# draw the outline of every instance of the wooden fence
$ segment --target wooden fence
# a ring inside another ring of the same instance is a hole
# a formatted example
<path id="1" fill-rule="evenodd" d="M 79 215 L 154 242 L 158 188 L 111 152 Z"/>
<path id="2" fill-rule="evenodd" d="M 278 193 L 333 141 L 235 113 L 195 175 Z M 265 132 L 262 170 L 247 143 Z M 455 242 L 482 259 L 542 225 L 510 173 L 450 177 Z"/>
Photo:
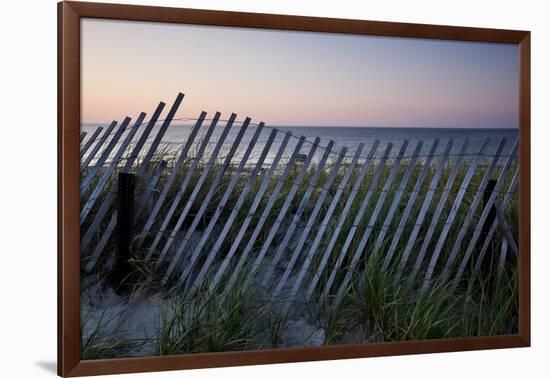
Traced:
<path id="1" fill-rule="evenodd" d="M 316 138 L 312 140 L 245 119 L 239 122 L 235 113 L 225 121 L 219 112 L 209 119 L 204 111 L 193 123 L 184 140 L 173 142 L 163 140 L 184 97 L 180 93 L 163 120 L 158 119 L 166 106 L 161 102 L 148 122 L 142 112 L 133 124 L 128 116 L 119 125 L 115 122 L 90 134 L 81 133 L 81 255 L 83 269 L 88 272 L 113 268 L 117 260 L 118 205 L 117 182 L 119 174 L 133 174 L 138 178 L 136 188 L 132 216 L 134 238 L 130 248 L 132 259 L 149 265 L 163 287 L 185 290 L 191 296 L 199 290 L 228 290 L 243 280 L 250 280 L 264 288 L 271 298 L 284 301 L 286 311 L 294 301 L 339 300 L 369 261 L 379 261 L 380 273 L 390 274 L 409 288 L 425 292 L 434 282 L 451 283 L 454 290 L 477 273 L 488 274 L 487 261 L 501 272 L 517 258 L 517 191 L 518 181 L 518 140 L 488 139 L 474 146 L 469 140 L 402 141 L 387 144 L 374 139 L 368 146 L 360 144 L 353 149 Z"/>

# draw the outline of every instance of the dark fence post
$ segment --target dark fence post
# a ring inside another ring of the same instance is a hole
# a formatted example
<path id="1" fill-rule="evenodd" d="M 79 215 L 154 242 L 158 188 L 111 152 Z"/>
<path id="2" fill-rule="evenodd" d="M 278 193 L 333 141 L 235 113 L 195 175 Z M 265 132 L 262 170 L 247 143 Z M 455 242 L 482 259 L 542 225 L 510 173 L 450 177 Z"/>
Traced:
<path id="1" fill-rule="evenodd" d="M 493 205 L 486 219 L 482 229 L 480 240 L 485 240 L 489 233 L 491 227 L 496 217 L 496 210 L 494 205 Z M 490 276 L 490 272 L 493 258 L 496 257 L 491 253 L 486 253 L 481 264 L 480 269 L 482 277 L 486 277 Z M 493 192 L 497 182 L 497 180 L 492 179 L 488 181 L 488 182 L 483 195 L 483 209 L 486 207 Z M 492 252 L 492 243 L 489 248 Z"/>
<path id="2" fill-rule="evenodd" d="M 496 210 L 494 206 L 493 206 L 490 211 L 486 220 L 483 227 L 482 234 L 483 238 L 480 240 L 484 240 L 487 235 L 496 217 Z M 488 182 L 484 192 L 483 199 L 483 208 L 485 208 L 493 192 L 496 185 L 497 181 L 491 178 Z"/>
<path id="3" fill-rule="evenodd" d="M 304 164 L 307 159 L 307 154 L 299 154 L 301 153 L 297 154 L 295 160 L 293 168 L 292 166 L 293 172 L 293 174 L 297 174 L 299 167 L 300 167 Z"/>
<path id="4" fill-rule="evenodd" d="M 117 244 L 116 259 L 114 269 L 114 280 L 116 283 L 117 290 L 123 289 L 119 285 L 127 278 L 131 271 L 129 262 L 130 256 L 130 248 L 134 235 L 133 223 L 134 221 L 134 194 L 136 183 L 136 178 L 135 174 L 120 172 L 118 176 L 117 207 L 117 228 L 116 233 Z"/>

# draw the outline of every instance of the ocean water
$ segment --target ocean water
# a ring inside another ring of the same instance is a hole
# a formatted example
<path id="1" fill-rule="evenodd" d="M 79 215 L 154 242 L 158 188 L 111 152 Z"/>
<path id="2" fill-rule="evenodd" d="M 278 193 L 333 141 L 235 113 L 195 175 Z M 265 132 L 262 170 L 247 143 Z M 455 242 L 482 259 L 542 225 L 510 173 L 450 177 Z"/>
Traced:
<path id="1" fill-rule="evenodd" d="M 483 142 L 487 138 L 488 142 L 483 151 L 484 156 L 493 154 L 501 137 L 506 140 L 502 154 L 508 154 L 518 136 L 518 129 L 484 129 L 432 128 L 394 128 L 372 127 L 287 127 L 280 129 L 288 130 L 297 135 L 305 135 L 310 141 L 317 136 L 321 136 L 325 143 L 332 139 L 337 147 L 347 146 L 352 153 L 362 142 L 365 146 L 363 155 L 371 148 L 375 140 L 380 140 L 380 145 L 376 155 L 381 157 L 385 145 L 393 142 L 393 149 L 389 156 L 396 156 L 404 140 L 408 140 L 409 144 L 405 156 L 410 156 L 419 141 L 423 142 L 419 155 L 427 155 L 430 151 L 435 140 L 439 138 L 439 143 L 435 154 L 442 154 L 451 138 L 453 142 L 450 154 L 458 154 L 462 148 L 464 143 L 468 138 L 468 144 L 466 148 L 466 154 L 474 154 L 478 153 Z"/>
<path id="2" fill-rule="evenodd" d="M 343 147 L 347 147 L 346 159 L 350 160 L 360 144 L 365 145 L 360 157 L 366 157 L 377 139 L 380 143 L 374 154 L 375 158 L 380 158 L 390 143 L 390 159 L 395 158 L 407 139 L 408 145 L 404 151 L 404 159 L 410 158 L 417 147 L 421 144 L 418 160 L 422 160 L 428 155 L 438 140 L 434 155 L 441 155 L 450 141 L 452 143 L 451 156 L 457 156 L 463 150 L 468 157 L 480 153 L 485 160 L 495 154 L 499 141 L 504 140 L 504 147 L 499 155 L 503 158 L 509 154 L 518 136 L 518 129 L 446 128 L 394 128 L 372 127 L 304 127 L 278 126 L 275 139 L 267 154 L 266 164 L 273 160 L 282 142 L 287 131 L 292 134 L 284 150 L 283 159 L 288 159 L 295 148 L 300 136 L 305 136 L 305 142 L 300 150 L 301 154 L 308 154 L 316 137 L 320 138 L 319 146 L 314 154 L 313 160 L 319 162 L 331 140 L 334 144 L 328 155 L 335 158 Z M 169 155 L 177 155 L 189 136 L 192 126 L 174 124 L 169 127 L 163 139 L 162 150 Z M 220 151 L 222 156 L 229 151 L 241 129 L 240 125 L 232 126 L 225 140 L 220 140 L 225 123 L 220 123 L 207 142 L 203 159 L 207 159 L 215 148 L 216 144 L 220 143 Z M 254 146 L 248 163 L 253 164 L 261 154 L 273 129 L 265 126 Z M 238 145 L 234 160 L 240 159 L 244 154 L 257 128 L 256 126 L 249 126 Z M 200 143 L 205 142 L 208 126 L 205 122 L 198 133 L 191 154 L 198 154 Z M 91 135 L 99 125 L 95 124 L 83 124 L 81 129 Z M 139 130 L 132 140 L 137 140 L 141 134 Z M 143 152 L 152 141 L 150 136 Z M 485 147 L 479 150 L 485 140 L 487 140 Z M 127 134 L 127 130 L 121 139 Z M 155 130 L 152 135 L 156 135 Z"/>

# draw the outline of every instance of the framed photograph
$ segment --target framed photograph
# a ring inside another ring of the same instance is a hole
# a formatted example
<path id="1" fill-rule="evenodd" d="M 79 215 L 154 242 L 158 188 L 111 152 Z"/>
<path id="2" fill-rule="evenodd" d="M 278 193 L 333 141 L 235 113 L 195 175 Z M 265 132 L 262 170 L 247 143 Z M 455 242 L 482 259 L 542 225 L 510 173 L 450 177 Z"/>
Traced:
<path id="1" fill-rule="evenodd" d="M 521 31 L 75 2 L 60 2 L 59 10 L 58 87 L 59 183 L 58 374 L 74 376 L 530 346 L 530 32 Z"/>

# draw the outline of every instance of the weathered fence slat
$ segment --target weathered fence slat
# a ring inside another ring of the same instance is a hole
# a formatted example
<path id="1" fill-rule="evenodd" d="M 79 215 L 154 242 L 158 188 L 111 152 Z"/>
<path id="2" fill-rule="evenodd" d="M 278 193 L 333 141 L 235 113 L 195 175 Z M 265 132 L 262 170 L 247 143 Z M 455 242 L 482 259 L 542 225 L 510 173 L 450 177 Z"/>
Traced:
<path id="1" fill-rule="evenodd" d="M 373 161 L 373 159 L 380 142 L 379 140 L 375 140 L 367 157 L 361 169 L 359 174 L 355 180 L 340 216 L 329 243 L 321 258 L 311 282 L 306 292 L 306 300 L 310 299 L 319 281 L 338 238 L 339 234 L 342 229 L 348 214 L 354 202 L 364 178 Z M 321 232 L 319 232 L 316 239 L 311 248 L 309 254 L 313 257 L 313 253 L 315 253 L 313 246 L 317 247 L 321 241 L 323 236 Z M 323 233 L 328 226 L 330 219 L 326 218 L 322 225 Z M 306 259 L 307 263 L 310 264 L 310 259 Z M 300 274 L 304 276 L 306 271 Z M 344 190 L 345 186 L 341 188 Z"/>
<path id="2" fill-rule="evenodd" d="M 250 236 L 246 245 L 239 258 L 231 276 L 228 281 L 225 290 L 229 290 L 237 280 L 240 271 L 244 264 L 247 262 L 248 256 L 253 247 L 256 240 L 264 224 L 268 218 L 270 212 L 278 196 L 280 191 L 294 166 L 297 156 L 305 141 L 305 137 L 301 136 L 283 172 L 279 178 L 275 187 L 270 194 L 270 197 L 256 225 L 252 235 Z M 236 239 L 231 247 L 230 253 L 233 248 L 237 248 L 245 233 L 260 202 L 262 197 L 256 197 L 242 226 Z"/>
<path id="3" fill-rule="evenodd" d="M 481 267 L 482 262 L 485 256 L 487 250 L 493 239 L 494 234 L 499 223 L 498 218 L 495 218 L 486 236 L 482 247 L 479 252 L 474 268 L 474 273 L 477 273 Z M 516 168 L 514 175 L 510 183 L 509 187 L 501 204 L 502 208 L 506 209 L 517 187 L 518 183 L 519 172 L 519 168 Z"/>
<path id="4" fill-rule="evenodd" d="M 514 253 L 517 258 L 519 251 L 517 245 L 511 233 L 511 228 L 506 220 L 501 203 L 498 199 L 494 201 L 494 206 L 496 211 L 497 217 L 496 221 L 502 224 L 505 234 L 502 241 L 502 248 L 497 267 L 498 271 L 497 278 L 499 281 L 502 272 L 501 270 L 504 266 L 506 255 L 508 250 L 508 246 L 511 245 Z M 454 291 L 456 290 L 462 276 L 465 266 L 453 279 L 453 284 L 451 290 Z M 471 277 L 474 278 L 477 273 L 477 268 L 475 274 Z M 481 259 L 480 262 L 481 265 Z"/>
<path id="5" fill-rule="evenodd" d="M 312 243 L 306 255 L 302 266 L 298 268 L 298 270 L 296 278 L 290 292 L 289 299 L 292 300 L 296 297 L 304 279 L 313 261 L 314 256 L 328 226 L 333 214 L 337 207 L 351 177 L 363 150 L 364 144 L 361 142 L 356 150 L 353 158 L 346 170 L 344 176 L 338 186 L 335 194 Z M 303 236 L 302 238 L 296 247 L 294 253 L 298 253 L 302 249 L 306 239 Z M 378 143 L 376 141 L 371 152 L 376 148 Z M 287 313 L 289 309 L 285 308 L 283 313 Z"/>
<path id="6" fill-rule="evenodd" d="M 187 161 L 189 151 L 206 117 L 207 113 L 203 111 L 192 128 L 187 140 L 185 144 L 179 153 L 177 160 L 171 170 L 171 172 L 167 179 L 162 191 L 154 205 L 152 210 L 147 216 L 147 228 L 151 226 L 151 223 L 155 220 L 163 205 L 168 193 L 172 187 L 185 162 Z M 147 201 L 141 199 L 137 211 L 138 216 L 144 211 L 147 206 Z"/>
<path id="7" fill-rule="evenodd" d="M 291 188 L 273 224 L 265 241 L 254 262 L 251 270 L 254 272 L 258 269 L 279 229 L 282 222 L 285 217 L 288 210 L 299 187 L 304 178 L 306 173 L 320 142 L 320 138 L 316 138 L 308 153 L 305 161 L 303 162 L 297 177 L 293 181 Z M 246 251 L 251 248 L 257 236 L 269 214 L 264 211 L 260 220 L 254 232 L 253 238 L 249 242 L 245 250 Z M 332 140 L 323 157 L 321 164 L 324 166 L 324 163 L 329 154 L 328 152 L 332 147 L 333 143 Z M 309 197 L 311 187 L 308 187 L 303 197 Z M 299 207 L 301 208 L 304 202 L 302 197 Z M 301 213 L 301 209 L 298 209 L 297 213 Z M 293 160 L 292 165 L 296 164 Z M 318 176 L 316 174 L 313 179 Z M 295 218 L 292 223 L 294 224 Z"/>
<path id="8" fill-rule="evenodd" d="M 280 145 L 275 157 L 271 164 L 267 172 L 263 177 L 262 181 L 251 206 L 245 219 L 242 223 L 238 233 L 227 254 L 224 258 L 209 286 L 209 291 L 213 291 L 224 275 L 227 268 L 248 228 L 254 214 L 257 209 L 271 179 L 276 170 L 292 135 L 290 132 L 286 132 L 283 140 Z M 229 232 L 234 221 L 248 194 L 255 182 L 255 174 L 252 174 L 254 178 L 249 181 L 243 190 L 239 199 L 228 220 L 218 238 L 214 244 L 212 251 L 215 255 L 218 253 L 226 236 Z M 298 143 L 295 153 L 297 154 L 303 143 L 303 138 Z"/>
<path id="9" fill-rule="evenodd" d="M 414 187 L 411 192 L 407 203 L 403 211 L 399 222 L 392 237 L 392 239 L 381 268 L 383 272 L 386 272 L 390 265 L 394 254 L 405 228 L 414 206 L 423 184 L 432 166 L 432 162 L 440 140 L 436 138 L 433 143 L 427 158 L 423 165 Z M 452 138 L 450 138 L 446 148 L 444 151 L 439 168 L 435 173 L 440 175 L 446 163 L 448 156 L 453 144 Z M 428 192 L 432 187 L 435 189 L 437 181 L 434 186 L 431 185 L 428 189 Z M 396 272 L 396 276 L 400 273 Z"/>
<path id="10" fill-rule="evenodd" d="M 80 171 L 81 175 L 82 173 L 89 165 L 103 145 L 114 128 L 117 124 L 116 120 L 111 122 L 111 123 L 104 132 L 99 141 L 95 144 L 93 149 L 92 150 L 86 157 L 83 163 L 81 163 L 80 167 Z"/>
<path id="11" fill-rule="evenodd" d="M 178 191 L 171 203 L 167 214 L 165 215 L 160 227 L 155 238 L 149 247 L 146 257 L 148 259 L 152 256 L 155 249 L 167 228 L 169 223 L 177 209 L 179 204 L 182 199 L 194 173 L 202 159 L 202 158 L 218 122 L 221 116 L 221 113 L 217 112 L 211 122 L 206 133 L 203 138 L 198 151 L 186 173 L 184 178 L 178 189 Z M 138 241 L 136 248 L 140 248 L 154 223 L 164 201 L 165 197 L 161 197 L 152 212 L 149 216 L 141 232 L 142 236 Z M 179 172 L 173 172 L 174 177 Z M 165 193 L 168 193 L 169 188 L 167 188 Z"/>
<path id="12" fill-rule="evenodd" d="M 192 252 L 190 257 L 186 262 L 184 270 L 178 278 L 180 286 L 185 281 L 187 277 L 191 275 L 202 250 L 215 226 L 219 217 L 224 209 L 226 204 L 229 199 L 243 172 L 250 156 L 263 129 L 264 124 L 262 122 L 256 129 L 235 172 L 231 175 L 231 179 L 221 199 L 216 206 L 216 209 L 213 214 L 197 245 Z M 195 229 L 193 225 L 189 229 L 188 233 Z M 201 216 L 201 210 L 199 210 L 197 218 Z M 248 117 L 244 124 L 250 123 Z M 194 287 L 190 289 L 194 292 Z M 203 261 L 203 268 L 205 264 Z"/>
<path id="13" fill-rule="evenodd" d="M 303 231 L 293 252 L 290 259 L 287 263 L 286 268 L 281 278 L 278 279 L 278 283 L 272 295 L 273 297 L 277 297 L 284 287 L 294 268 L 296 262 L 309 235 L 310 231 L 313 229 L 320 211 L 340 169 L 347 152 L 347 148 L 343 147 L 340 152 L 336 162 L 330 173 L 329 177 L 323 186 L 320 193 L 314 208 Z M 289 305 L 290 301 L 286 304 Z"/>
<path id="14" fill-rule="evenodd" d="M 166 198 L 181 170 L 183 165 L 188 157 L 189 151 L 195 139 L 197 134 L 203 123 L 207 113 L 203 111 L 200 115 L 192 129 L 186 143 L 180 152 L 177 160 L 162 190 L 151 211 L 147 216 L 146 221 L 140 233 L 142 236 L 136 241 L 136 248 L 140 248 L 147 234 L 157 218 Z M 179 202 L 178 198 L 182 195 L 194 171 L 202 156 L 202 154 L 208 143 L 209 139 L 213 132 L 215 127 L 215 122 L 213 121 L 204 139 L 196 159 L 187 173 L 183 184 L 181 185 L 174 201 Z M 144 199 L 141 199 L 138 207 L 137 216 L 139 217 L 146 207 L 148 202 Z M 150 258 L 150 253 L 148 253 L 146 258 Z M 172 206 L 175 210 L 176 205 L 172 204 Z"/>
<path id="15" fill-rule="evenodd" d="M 497 282 L 501 281 L 501 278 L 504 271 L 507 254 L 508 247 L 508 243 L 506 238 L 503 238 L 500 253 L 497 270 Z"/>
<path id="16" fill-rule="evenodd" d="M 420 269 L 429 245 L 435 232 L 438 222 L 456 179 L 464 161 L 464 157 L 469 143 L 468 139 L 466 138 L 462 147 L 461 152 L 456 160 L 452 170 L 443 189 L 431 221 L 425 235 L 420 249 L 416 257 L 414 265 L 407 281 L 407 287 L 410 288 L 414 285 L 417 275 Z M 422 225 L 425 216 L 431 202 L 431 198 L 434 194 L 437 184 L 435 182 L 434 191 L 428 191 L 429 201 L 423 202 L 428 205 L 421 210 L 415 226 L 419 230 Z M 413 239 L 411 234 L 404 255 L 399 268 L 400 275 L 404 268 L 405 260 L 409 255 L 416 241 L 416 234 Z M 478 155 L 481 154 L 483 149 L 488 142 L 486 138 L 478 152 Z"/>
<path id="17" fill-rule="evenodd" d="M 166 131 L 179 107 L 183 98 L 183 94 L 179 93 L 164 121 L 154 139 L 140 165 L 137 174 L 139 180 L 142 177 L 157 149 Z M 91 225 L 89 226 L 81 240 L 81 252 L 86 251 L 93 237 L 98 230 L 103 219 L 111 205 L 114 195 L 108 195 L 109 200 L 104 202 L 97 213 Z M 158 107 L 141 137 L 124 169 L 129 169 L 138 155 L 134 153 L 138 147 L 141 148 L 145 142 L 145 140 L 148 136 L 147 132 L 150 132 L 158 119 L 165 104 L 161 102 Z M 98 255 L 103 251 L 94 251 L 93 255 Z"/>
<path id="18" fill-rule="evenodd" d="M 155 111 L 140 136 L 137 143 L 133 147 L 132 151 L 126 160 L 126 162 L 123 168 L 123 172 L 129 172 L 140 153 L 148 138 L 165 106 L 165 102 L 160 102 Z M 175 114 L 177 107 L 174 106 L 169 114 Z M 167 125 L 170 123 L 168 121 Z"/>
<path id="19" fill-rule="evenodd" d="M 441 275 L 442 281 L 447 281 L 450 272 L 455 261 L 462 246 L 463 241 L 466 234 L 474 217 L 478 207 L 482 200 L 488 184 L 497 165 L 501 151 L 505 144 L 506 140 L 502 139 L 492 160 L 486 171 L 481 183 L 471 204 L 460 229 L 444 267 Z M 501 177 L 495 188 L 495 191 L 499 189 L 503 182 L 505 174 L 503 170 Z M 512 162 L 513 158 L 510 154 L 505 165 L 504 170 L 506 170 Z M 482 216 L 479 222 L 483 225 L 485 219 L 489 212 L 489 209 L 485 215 L 485 211 L 483 211 Z M 497 192 L 493 192 L 492 198 L 494 203 L 494 198 Z M 477 238 L 474 231 L 474 237 L 477 242 Z"/>
<path id="20" fill-rule="evenodd" d="M 155 137 L 140 165 L 138 170 L 137 175 L 141 177 L 145 174 L 149 168 L 149 165 L 161 142 L 176 113 L 178 110 L 180 105 L 184 98 L 184 94 L 178 93 L 174 102 Z"/>
<path id="21" fill-rule="evenodd" d="M 106 161 L 109 157 L 111 152 L 115 147 L 118 141 L 122 135 L 132 118 L 126 117 L 113 136 L 107 146 L 102 152 L 96 163 L 93 167 L 89 169 L 87 174 L 82 181 L 80 187 L 80 193 L 81 197 L 85 193 L 92 181 L 100 171 Z"/>
<path id="22" fill-rule="evenodd" d="M 372 196 L 378 183 L 378 181 L 385 167 L 385 164 L 393 147 L 393 143 L 389 142 L 383 156 L 380 161 L 374 175 L 371 180 L 365 196 L 361 201 L 361 205 L 356 215 L 348 233 L 343 247 L 341 249 L 338 257 L 332 269 L 325 286 L 321 299 L 322 302 L 327 298 L 340 268 L 346 257 L 352 241 L 359 227 L 360 223 L 369 204 Z M 333 245 L 329 244 L 328 249 L 332 249 Z M 333 243 L 337 243 L 335 239 Z"/>
<path id="23" fill-rule="evenodd" d="M 164 219 L 153 241 L 149 247 L 146 256 L 147 259 L 151 258 L 168 227 L 170 222 L 176 211 L 180 202 L 184 197 L 184 195 L 196 169 L 201 161 L 222 113 L 216 112 L 206 133 L 203 138 L 198 151 L 191 165 L 186 172 L 184 179 L 180 185 L 176 194 L 170 205 L 168 212 L 164 215 Z M 142 238 L 139 242 L 140 247 L 144 240 L 155 221 L 156 214 L 151 214 L 142 231 Z M 236 116 L 234 114 L 232 118 L 226 125 L 222 135 L 223 139 L 221 145 L 225 139 L 224 135 L 226 136 L 229 131 Z M 195 188 L 194 193 L 199 190 L 210 169 L 210 165 L 207 165 L 200 177 L 202 179 L 201 185 Z M 162 262 L 164 255 L 162 255 L 156 259 L 157 267 Z M 212 153 L 214 160 L 217 156 L 217 152 L 216 154 Z M 186 204 L 186 208 L 190 206 L 188 200 Z M 220 141 L 217 142 L 216 147 L 220 145 Z M 216 148 L 217 151 L 220 149 Z"/>
<path id="24" fill-rule="evenodd" d="M 146 255 L 146 259 L 150 258 L 155 250 L 163 234 L 166 230 L 184 195 L 196 169 L 201 161 L 221 115 L 221 113 L 217 112 L 212 119 L 211 123 L 202 139 L 199 149 L 194 157 L 190 167 L 186 171 L 184 179 L 180 185 L 176 194 L 172 200 L 168 212 L 164 215 L 164 219 L 153 241 L 149 247 Z M 161 203 L 164 202 L 165 196 L 159 197 L 159 203 L 155 205 L 153 212 L 149 215 L 145 224 L 141 232 L 141 236 L 136 243 L 136 248 L 140 248 L 154 223 L 161 208 Z M 165 190 L 168 192 L 169 188 Z"/>
<path id="25" fill-rule="evenodd" d="M 196 290 L 200 288 L 206 275 L 208 270 L 216 257 L 222 242 L 232 226 L 233 222 L 249 192 L 257 179 L 260 171 L 277 135 L 278 131 L 276 129 L 272 130 L 260 156 L 244 187 L 240 192 L 239 198 L 233 207 L 231 214 L 227 220 L 214 245 L 210 250 L 194 282 L 191 286 L 192 290 Z M 213 217 L 203 236 L 197 245 L 196 250 L 201 251 L 206 245 L 212 231 L 227 203 L 227 199 L 225 197 L 219 204 Z M 264 124 L 263 122 L 259 124 L 257 133 L 259 134 L 263 128 Z"/>
<path id="26" fill-rule="evenodd" d="M 116 211 L 113 217 L 111 217 L 107 227 L 103 233 L 101 238 L 97 245 L 92 254 L 87 260 L 85 267 L 85 271 L 89 272 L 94 268 L 101 253 L 105 248 L 111 236 L 114 231 L 117 224 L 117 219 L 118 215 Z M 144 192 L 143 197 L 149 198 L 162 174 L 167 165 L 166 161 L 161 161 L 156 169 L 147 186 Z"/>
<path id="27" fill-rule="evenodd" d="M 122 169 L 122 172 L 129 172 L 140 153 L 146 141 L 158 119 L 165 105 L 163 102 L 160 102 L 144 130 L 140 136 L 137 142 L 134 146 L 131 153 L 126 159 L 126 161 Z M 103 206 L 109 207 L 112 202 L 110 202 L 114 195 L 115 190 L 113 186 L 110 192 L 104 200 Z M 116 209 L 113 215 L 113 217 L 116 217 Z"/>
<path id="28" fill-rule="evenodd" d="M 299 187 L 304 179 L 310 164 L 320 143 L 320 138 L 316 138 L 307 155 L 307 157 L 300 169 L 298 176 L 294 180 L 290 190 L 274 222 L 273 223 L 268 235 L 262 246 L 262 247 L 255 260 L 252 267 L 252 271 L 255 272 L 259 269 L 262 262 L 285 217 L 297 192 Z M 308 193 L 312 189 L 309 186 L 304 197 L 309 197 Z M 333 142 L 328 145 L 330 146 L 325 152 L 332 148 Z M 324 161 L 326 161 L 327 153 L 323 157 Z M 304 201 L 301 201 L 300 204 L 301 206 Z"/>
<path id="29" fill-rule="evenodd" d="M 162 160 L 158 165 L 148 183 L 141 197 L 143 201 L 147 201 L 150 199 L 161 176 L 167 166 L 167 161 Z M 136 213 L 135 215 L 134 222 L 136 221 L 140 214 Z"/>
<path id="30" fill-rule="evenodd" d="M 286 230 L 282 241 L 278 245 L 275 253 L 262 278 L 261 284 L 265 286 L 269 283 L 275 269 L 287 247 L 297 228 L 305 208 L 308 203 L 310 198 L 325 167 L 326 162 L 332 151 L 334 144 L 331 140 L 325 149 L 321 160 L 313 176 L 307 184 L 306 191 L 302 197 L 290 224 Z M 277 230 L 275 231 L 274 235 L 276 235 L 281 223 L 276 223 Z M 269 245 L 263 248 L 269 248 Z"/>
<path id="31" fill-rule="evenodd" d="M 431 281 L 438 260 L 448 235 L 454 222 L 467 189 L 474 175 L 480 160 L 481 154 L 478 154 L 471 164 L 467 173 L 463 180 L 455 199 L 454 203 L 444 224 L 426 271 L 422 285 L 422 291 L 427 289 Z M 483 183 L 487 182 L 499 157 L 493 156 L 489 167 L 486 171 L 482 183 L 483 187 L 474 201 L 477 206 L 477 198 L 481 200 L 484 187 Z M 499 155 L 503 147 L 504 147 L 505 139 L 501 138 L 496 148 L 495 155 Z M 468 219 L 469 211 L 466 218 Z M 473 205 L 469 208 L 472 209 Z"/>
<path id="32" fill-rule="evenodd" d="M 190 241 L 192 235 L 202 218 L 215 192 L 217 191 L 223 177 L 230 165 L 232 159 L 237 150 L 250 122 L 250 118 L 246 118 L 233 142 L 231 147 L 224 160 L 223 164 L 217 171 L 217 173 L 213 181 L 210 185 L 210 188 L 206 195 L 202 200 L 202 203 L 199 209 L 195 215 L 191 226 L 186 230 L 183 238 L 176 250 L 176 257 L 172 259 L 171 263 L 161 283 L 164 284 L 169 278 L 172 271 L 177 265 L 182 258 L 186 258 L 183 255 L 185 249 Z M 184 281 L 194 265 L 194 260 L 199 256 L 193 255 L 188 260 L 180 277 L 180 282 Z M 253 143 L 248 145 L 253 149 L 254 143 Z M 178 221 L 176 228 L 180 225 L 180 222 Z"/>
<path id="33" fill-rule="evenodd" d="M 374 209 L 369 220 L 366 230 L 364 232 L 359 244 L 354 253 L 343 280 L 336 294 L 336 300 L 339 300 L 349 284 L 356 269 L 358 263 L 362 255 L 368 253 L 366 250 L 367 243 L 376 223 L 388 195 L 399 170 L 401 166 L 401 161 L 408 146 L 409 141 L 405 139 L 391 169 L 390 173 L 387 178 Z M 419 150 L 415 150 L 416 155 Z"/>
<path id="34" fill-rule="evenodd" d="M 511 227 L 507 220 L 503 211 L 503 206 L 502 208 L 501 203 L 498 199 L 494 202 L 497 218 L 503 227 L 505 238 L 508 242 L 509 248 L 510 246 L 517 257 L 519 254 L 519 250 L 514 238 L 512 234 Z"/>
<path id="35" fill-rule="evenodd" d="M 103 129 L 103 127 L 98 127 L 86 142 L 82 148 L 80 150 L 80 158 L 82 159 L 83 157 L 89 149 L 93 144 Z"/>
<path id="36" fill-rule="evenodd" d="M 87 216 L 93 207 L 96 201 L 102 193 L 105 186 L 118 165 L 122 157 L 136 133 L 141 125 L 147 113 L 141 113 L 133 126 L 129 131 L 127 135 L 108 165 L 107 169 L 104 170 L 101 175 L 91 194 L 83 206 L 80 213 L 80 224 L 83 224 Z"/>
<path id="37" fill-rule="evenodd" d="M 129 172 L 138 156 L 165 106 L 165 103 L 160 102 L 133 149 L 124 166 L 121 172 Z M 90 240 L 93 235 L 98 229 L 100 224 L 110 207 L 115 198 L 115 190 L 113 186 L 105 197 L 92 223 L 88 228 L 81 243 L 81 251 L 86 251 Z M 116 226 L 117 218 L 117 212 L 114 210 L 110 220 L 108 226 L 102 234 L 100 241 L 92 253 L 92 257 L 86 265 L 87 272 L 92 269 L 112 234 Z"/>
<path id="38" fill-rule="evenodd" d="M 411 158 L 408 163 L 406 170 L 396 191 L 391 205 L 386 216 L 374 245 L 373 253 L 378 253 L 385 239 L 385 236 L 390 227 L 398 207 L 401 202 L 401 198 L 408 184 L 410 178 L 416 166 L 416 161 L 423 145 L 423 141 L 419 140 Z M 436 139 L 435 145 L 439 141 Z"/>
<path id="39" fill-rule="evenodd" d="M 459 266 L 458 271 L 454 278 L 453 291 L 458 284 L 474 249 L 481 234 L 490 212 L 494 205 L 501 187 L 504 185 L 509 169 L 515 158 L 514 156 L 518 147 L 518 141 L 516 140 L 504 165 L 502 166 L 500 174 L 492 193 L 484 208 L 480 217 L 476 222 L 473 235 L 469 238 L 469 242 L 464 254 L 463 258 Z M 450 256 L 448 258 L 442 278 L 446 280 L 450 274 L 453 268 L 452 266 L 460 248 L 462 247 L 462 239 L 468 228 L 471 220 L 482 198 L 482 189 L 484 191 L 490 176 L 486 175 L 486 180 L 481 184 L 469 213 L 461 229 L 460 234 L 456 241 Z M 495 162 L 495 167 L 498 161 L 498 157 Z"/>
<path id="40" fill-rule="evenodd" d="M 200 191 L 208 175 L 216 160 L 228 134 L 232 127 L 236 118 L 236 114 L 232 114 L 223 130 L 221 135 L 217 141 L 208 161 L 203 168 L 203 170 L 192 192 L 187 200 L 183 209 L 179 215 L 176 224 L 170 232 L 162 250 L 155 263 L 157 268 L 158 268 L 167 254 L 167 253 L 190 210 L 196 197 Z M 148 253 L 149 257 L 160 240 L 163 233 L 168 227 L 176 208 L 173 206 L 171 207 L 175 210 L 169 214 L 171 215 L 166 217 L 161 227 L 161 229 L 150 248 Z M 170 265 L 171 267 L 173 265 L 175 260 L 179 260 L 179 253 L 176 253 Z M 165 277 L 170 273 L 165 273 Z M 168 268 L 169 271 L 174 268 Z"/>

